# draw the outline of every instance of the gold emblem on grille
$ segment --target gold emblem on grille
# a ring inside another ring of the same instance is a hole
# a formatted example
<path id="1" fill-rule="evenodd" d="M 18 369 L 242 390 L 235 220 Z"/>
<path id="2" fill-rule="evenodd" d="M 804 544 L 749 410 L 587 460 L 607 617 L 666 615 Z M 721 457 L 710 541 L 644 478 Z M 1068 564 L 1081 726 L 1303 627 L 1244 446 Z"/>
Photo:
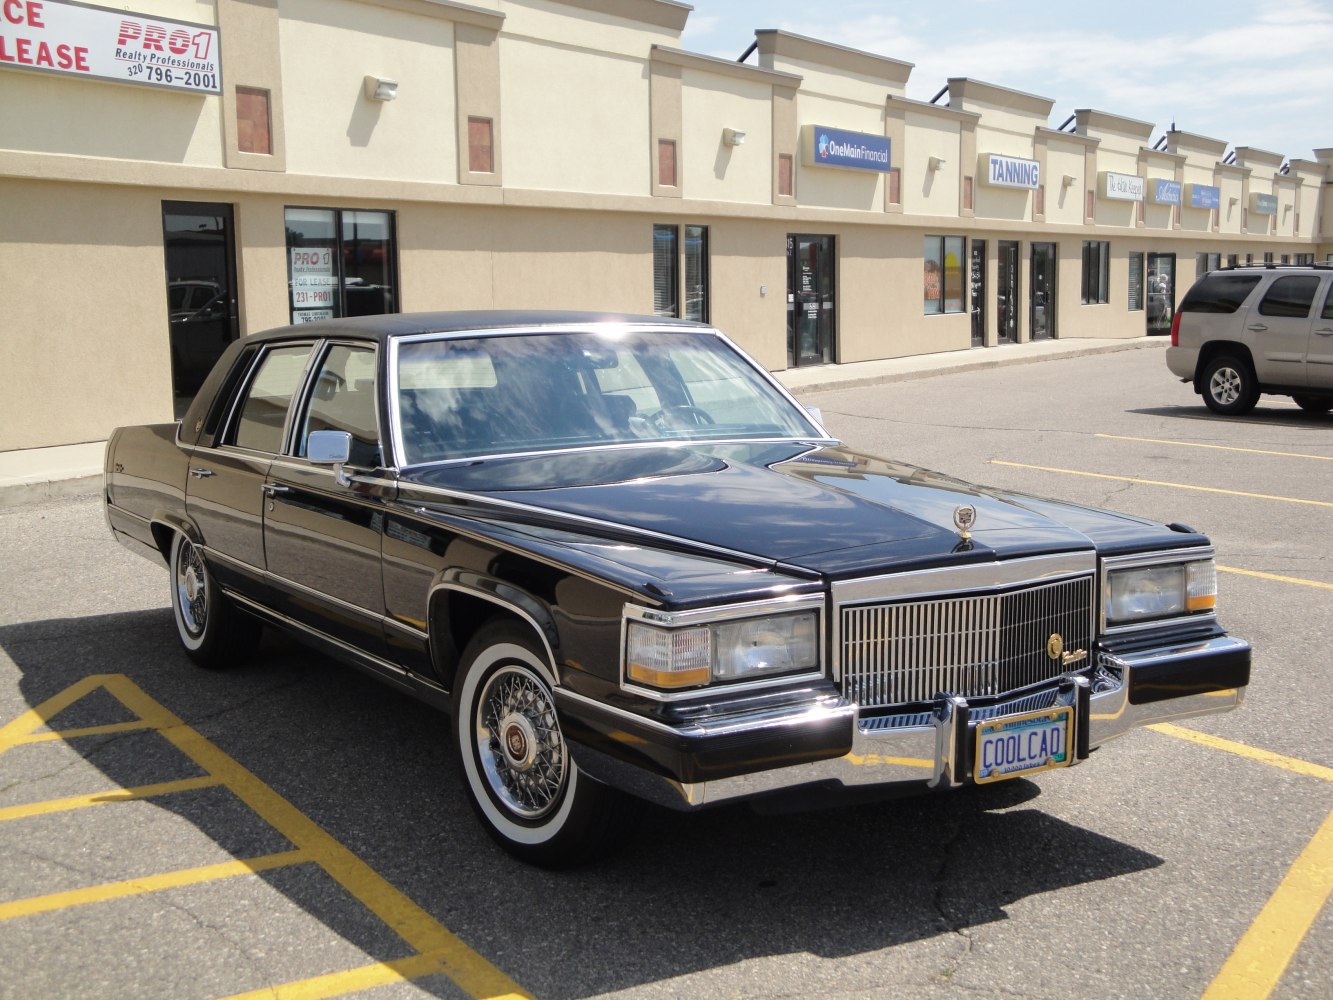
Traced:
<path id="1" fill-rule="evenodd" d="M 961 539 L 967 542 L 971 537 L 971 528 L 976 524 L 977 514 L 975 506 L 969 504 L 956 507 L 953 516 L 953 520 Z"/>
<path id="2" fill-rule="evenodd" d="M 1046 653 L 1051 660 L 1062 660 L 1064 651 L 1064 638 L 1058 633 L 1053 633 L 1048 639 L 1046 645 Z"/>

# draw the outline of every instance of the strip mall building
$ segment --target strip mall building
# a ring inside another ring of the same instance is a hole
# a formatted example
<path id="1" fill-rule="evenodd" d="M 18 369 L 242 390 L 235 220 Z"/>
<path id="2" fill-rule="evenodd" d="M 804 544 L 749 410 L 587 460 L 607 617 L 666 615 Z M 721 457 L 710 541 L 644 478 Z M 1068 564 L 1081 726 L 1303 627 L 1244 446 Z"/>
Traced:
<path id="1" fill-rule="evenodd" d="M 650 312 L 712 321 L 773 370 L 947 351 L 1002 351 L 1007 344 L 1042 338 L 1132 338 L 1167 329 L 1176 304 L 1200 269 L 1236 261 L 1324 261 L 1333 254 L 1333 147 L 1304 160 L 1174 130 L 1092 109 L 1052 126 L 1053 100 L 959 77 L 931 104 L 904 97 L 911 64 L 779 31 L 757 30 L 754 49 L 740 63 L 686 52 L 679 42 L 691 8 L 660 0 L 131 0 L 128 11 L 50 0 L 0 0 L 0 350 L 6 385 L 0 401 L 0 454 L 51 448 L 96 449 L 116 424 L 170 420 L 229 339 L 293 321 L 390 311 L 535 307 Z"/>

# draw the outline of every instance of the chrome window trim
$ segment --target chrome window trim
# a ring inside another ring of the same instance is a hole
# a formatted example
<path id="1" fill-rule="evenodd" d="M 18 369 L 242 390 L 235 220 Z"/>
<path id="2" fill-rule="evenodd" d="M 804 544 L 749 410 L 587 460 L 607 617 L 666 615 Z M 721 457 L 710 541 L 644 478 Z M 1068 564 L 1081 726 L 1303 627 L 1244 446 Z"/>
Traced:
<path id="1" fill-rule="evenodd" d="M 327 337 L 316 342 L 300 385 L 300 390 L 294 402 L 299 399 L 300 406 L 290 409 L 288 415 L 290 427 L 280 457 L 302 461 L 309 460 L 295 454 L 299 427 L 302 421 L 308 416 L 314 385 L 319 371 L 333 348 L 339 346 L 369 351 L 374 358 L 376 375 L 374 379 L 374 415 L 377 436 L 381 451 L 381 458 L 387 462 L 380 416 L 380 401 L 378 367 L 380 359 L 378 345 L 375 341 L 344 337 Z M 364 466 L 347 464 L 352 468 L 367 468 Z"/>
<path id="2" fill-rule="evenodd" d="M 1210 545 L 1182 549 L 1160 550 L 1102 559 L 1099 575 L 1097 622 L 1099 635 L 1114 636 L 1183 624 L 1216 621 L 1216 609 L 1167 618 L 1149 619 L 1117 625 L 1108 625 L 1106 611 L 1110 593 L 1110 575 L 1112 571 L 1153 565 L 1170 565 L 1180 563 L 1215 560 L 1215 549 Z"/>
<path id="3" fill-rule="evenodd" d="M 660 702 L 679 702 L 714 697 L 721 693 L 743 693 L 793 683 L 824 679 L 827 673 L 826 602 L 823 594 L 791 595 L 771 599 L 676 612 L 664 611 L 626 603 L 622 615 L 619 654 L 619 680 L 621 689 L 637 696 Z M 628 626 L 636 621 L 667 629 L 693 627 L 784 614 L 793 614 L 812 610 L 816 616 L 818 665 L 816 669 L 771 676 L 750 681 L 710 682 L 704 686 L 683 691 L 662 691 L 632 682 L 627 676 Z"/>
<path id="4" fill-rule="evenodd" d="M 756 363 L 729 338 L 714 326 L 683 327 L 647 322 L 612 323 L 578 322 L 566 324 L 557 322 L 549 325 L 504 327 L 417 333 L 391 337 L 388 341 L 388 357 L 384 380 L 388 395 L 389 439 L 396 462 L 402 462 L 404 455 L 398 377 L 400 348 L 402 344 L 439 340 L 457 340 L 536 335 L 557 336 L 574 334 L 653 333 L 703 335 L 716 338 L 730 349 L 736 358 L 757 374 L 783 397 L 812 431 L 810 442 L 833 445 L 838 444 L 790 391 L 770 372 Z M 550 455 L 555 451 L 531 453 L 504 452 L 483 456 L 472 456 L 462 461 L 475 461 L 532 454 Z M 660 447 L 667 443 L 683 445 L 726 442 L 715 442 L 673 439 L 669 442 L 648 442 Z M 435 462 L 393 466 L 400 469 L 440 464 Z M 801 438 L 764 438 L 759 441 L 805 441 Z"/>
<path id="5" fill-rule="evenodd" d="M 739 445 L 763 445 L 786 444 L 816 446 L 835 446 L 841 443 L 838 439 L 829 438 L 753 437 L 674 439 L 658 441 L 643 440 L 601 443 L 535 451 L 498 452 L 453 459 L 444 459 L 401 466 L 405 470 L 477 464 L 490 461 L 537 457 L 547 457 L 585 453 L 603 453 L 616 450 L 638 450 L 672 448 L 694 448 Z"/>

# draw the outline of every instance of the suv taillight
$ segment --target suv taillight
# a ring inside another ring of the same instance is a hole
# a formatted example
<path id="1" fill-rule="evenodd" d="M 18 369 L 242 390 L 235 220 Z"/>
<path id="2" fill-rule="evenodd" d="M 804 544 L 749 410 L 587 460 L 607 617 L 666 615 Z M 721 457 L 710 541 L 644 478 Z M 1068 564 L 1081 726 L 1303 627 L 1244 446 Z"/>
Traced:
<path id="1" fill-rule="evenodd" d="M 1170 336 L 1170 345 L 1173 347 L 1179 347 L 1179 329 L 1183 313 L 1177 309 L 1174 315 L 1171 327 Z"/>

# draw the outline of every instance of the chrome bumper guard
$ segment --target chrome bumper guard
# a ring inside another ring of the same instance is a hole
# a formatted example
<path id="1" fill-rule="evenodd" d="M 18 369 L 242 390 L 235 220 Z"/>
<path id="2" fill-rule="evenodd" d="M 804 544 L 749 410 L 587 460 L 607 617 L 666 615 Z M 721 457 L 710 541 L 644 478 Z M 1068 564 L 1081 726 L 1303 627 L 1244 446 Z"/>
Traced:
<path id="1" fill-rule="evenodd" d="M 961 697 L 941 698 L 929 712 L 866 715 L 857 719 L 851 752 L 839 758 L 771 769 L 705 782 L 685 783 L 658 776 L 585 747 L 576 751 L 579 764 L 595 777 L 664 806 L 684 810 L 804 788 L 843 789 L 881 788 L 909 792 L 955 787 L 969 781 L 969 750 L 979 722 L 1068 704 L 1075 707 L 1074 765 L 1086 758 L 1091 750 L 1135 728 L 1168 720 L 1229 711 L 1242 704 L 1245 687 L 1237 687 L 1134 705 L 1128 698 L 1135 669 L 1155 669 L 1171 662 L 1248 652 L 1248 643 L 1225 636 L 1208 640 L 1120 656 L 1101 654 L 1092 677 L 1069 675 L 1054 685 L 985 708 L 973 708 Z M 732 717 L 727 727 L 735 727 L 739 721 Z"/>

